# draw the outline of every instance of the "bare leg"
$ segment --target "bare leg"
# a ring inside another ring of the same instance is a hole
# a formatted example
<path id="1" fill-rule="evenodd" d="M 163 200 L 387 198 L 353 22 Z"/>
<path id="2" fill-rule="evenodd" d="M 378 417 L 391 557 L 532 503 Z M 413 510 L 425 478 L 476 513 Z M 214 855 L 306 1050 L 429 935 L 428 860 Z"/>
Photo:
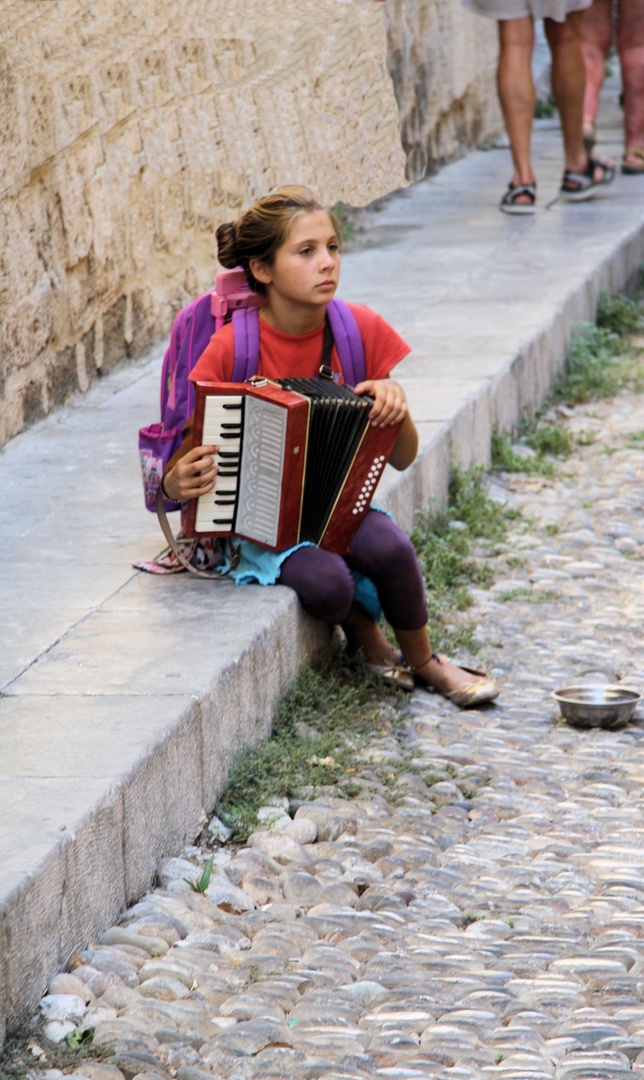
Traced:
<path id="1" fill-rule="evenodd" d="M 361 649 L 366 662 L 381 665 L 400 665 L 401 661 L 400 653 L 391 646 L 380 627 L 375 621 L 354 606 L 351 611 L 348 619 L 341 625 L 347 639 L 348 651 L 353 654 Z"/>
<path id="2" fill-rule="evenodd" d="M 588 165 L 588 155 L 583 144 L 583 105 L 586 77 L 581 45 L 581 12 L 570 13 L 563 24 L 547 18 L 544 22 L 546 35 L 552 55 L 552 87 L 560 116 L 565 154 L 566 170 L 576 173 L 584 173 Z M 598 163 L 592 178 L 599 183 L 605 174 L 604 166 L 613 163 Z"/>
<path id="3" fill-rule="evenodd" d="M 442 693 L 448 693 L 461 686 L 481 681 L 481 677 L 464 671 L 444 657 L 427 662 L 432 653 L 426 627 L 416 631 L 393 630 L 407 662 L 412 668 L 419 667 L 418 675 L 431 686 Z M 342 625 L 350 653 L 361 649 L 367 663 L 396 666 L 401 664 L 401 655 L 388 642 L 378 624 L 355 607 L 348 618 Z"/>
<path id="4" fill-rule="evenodd" d="M 612 37 L 612 0 L 594 0 L 592 6 L 581 13 L 581 44 L 586 73 L 586 86 L 583 104 L 583 118 L 584 134 L 593 138 L 600 94 L 605 76 L 605 62 L 610 49 Z"/>
<path id="5" fill-rule="evenodd" d="M 618 44 L 624 92 L 625 154 L 625 163 L 629 162 L 629 151 L 642 148 L 644 144 L 644 6 L 640 0 L 621 0 L 618 34 Z M 644 164 L 641 158 L 634 158 L 631 154 L 630 163 Z"/>
<path id="6" fill-rule="evenodd" d="M 512 184 L 533 183 L 534 179 L 530 156 L 532 123 L 535 105 L 535 92 L 531 68 L 531 61 L 534 42 L 534 24 L 530 16 L 499 21 L 499 34 L 500 50 L 497 73 L 498 93 L 511 148 L 514 168 Z M 516 201 L 526 203 L 531 202 L 527 196 L 519 196 Z"/>

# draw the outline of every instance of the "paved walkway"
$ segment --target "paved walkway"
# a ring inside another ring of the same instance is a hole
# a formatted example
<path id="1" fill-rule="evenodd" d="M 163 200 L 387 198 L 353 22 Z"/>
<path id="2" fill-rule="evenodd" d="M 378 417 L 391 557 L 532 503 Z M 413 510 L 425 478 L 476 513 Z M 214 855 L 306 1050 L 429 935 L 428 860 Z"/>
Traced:
<path id="1" fill-rule="evenodd" d="M 332 786 L 318 800 L 259 810 L 275 817 L 273 829 L 259 823 L 244 849 L 219 847 L 206 897 L 189 889 L 211 852 L 196 848 L 161 863 L 160 884 L 80 956 L 72 974 L 55 977 L 42 1004 L 46 1038 L 37 1037 L 52 1062 L 51 1038 L 88 1025 L 114 1072 L 102 1073 L 80 1063 L 77 1072 L 95 1080 L 205 1080 L 212 1076 L 234 1080 L 618 1080 L 644 1076 L 644 712 L 621 731 L 577 731 L 559 720 L 548 689 L 570 683 L 585 667 L 618 670 L 643 689 L 642 623 L 644 618 L 644 395 L 576 408 L 563 423 L 583 444 L 551 480 L 506 473 L 493 479 L 491 494 L 523 511 L 503 543 L 477 550 L 497 577 L 490 590 L 473 590 L 476 602 L 463 617 L 476 623 L 483 657 L 505 684 L 499 704 L 468 713 L 423 690 L 396 706 L 381 704 L 382 731 L 367 745 L 350 777 L 363 788 L 356 801 L 341 800 Z"/>
<path id="2" fill-rule="evenodd" d="M 213 805 L 230 752 L 268 728 L 275 701 L 303 661 L 325 645 L 323 630 L 302 615 L 288 590 L 213 588 L 197 581 L 155 579 L 131 572 L 132 559 L 152 555 L 161 545 L 154 520 L 142 509 L 135 430 L 156 416 L 159 353 L 146 362 L 123 371 L 11 442 L 0 457 L 3 549 L 10 554 L 0 586 L 4 630 L 0 664 L 0 904 L 4 944 L 0 983 L 0 1017 L 20 1015 L 37 1000 L 51 972 L 149 886 L 160 854 L 194 836 L 203 810 Z M 559 206 L 526 220 L 507 219 L 495 209 L 510 172 L 506 150 L 472 154 L 432 179 L 394 197 L 376 214 L 361 249 L 345 258 L 342 295 L 379 308 L 414 347 L 414 355 L 399 368 L 421 430 L 422 454 L 404 477 L 387 476 L 381 498 L 408 525 L 417 506 L 446 489 L 450 440 L 465 462 L 488 459 L 492 423 L 509 426 L 537 405 L 564 356 L 567 335 L 575 322 L 592 316 L 599 287 L 619 288 L 635 271 L 642 257 L 644 186 L 637 178 L 619 177 L 606 198 L 578 206 Z M 562 165 L 555 122 L 541 125 L 535 139 L 541 206 L 555 193 Z M 618 152 L 616 92 L 614 88 L 600 133 L 606 149 Z"/>

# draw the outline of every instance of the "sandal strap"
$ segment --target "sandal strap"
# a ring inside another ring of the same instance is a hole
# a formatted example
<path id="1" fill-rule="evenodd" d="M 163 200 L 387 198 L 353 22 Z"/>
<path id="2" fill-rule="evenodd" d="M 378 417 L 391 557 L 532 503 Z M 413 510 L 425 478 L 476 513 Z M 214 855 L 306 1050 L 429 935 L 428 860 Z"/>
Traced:
<path id="1" fill-rule="evenodd" d="M 418 665 L 414 666 L 409 665 L 409 670 L 414 674 L 433 660 L 436 660 L 442 667 L 443 662 L 437 654 L 432 650 L 431 654 L 429 658 Z"/>
<path id="2" fill-rule="evenodd" d="M 589 156 L 586 168 L 582 173 L 569 170 L 564 171 L 561 191 L 574 194 L 584 192 L 590 188 L 610 181 L 614 174 L 614 168 L 601 160 L 595 159 Z M 595 172 L 598 168 L 603 170 L 603 176 L 601 180 L 595 180 Z M 571 183 L 575 184 L 575 187 L 566 187 Z"/>
<path id="3" fill-rule="evenodd" d="M 511 181 L 507 190 L 502 199 L 502 204 L 507 205 L 514 205 L 517 197 L 528 196 L 533 205 L 536 201 L 536 182 L 528 183 L 520 183 L 514 186 Z"/>

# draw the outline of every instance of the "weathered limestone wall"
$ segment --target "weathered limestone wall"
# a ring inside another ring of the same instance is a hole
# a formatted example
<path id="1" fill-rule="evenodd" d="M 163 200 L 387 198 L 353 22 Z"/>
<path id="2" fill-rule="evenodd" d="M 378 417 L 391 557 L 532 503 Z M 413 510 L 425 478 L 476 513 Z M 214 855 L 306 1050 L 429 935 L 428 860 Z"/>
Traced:
<path id="1" fill-rule="evenodd" d="M 385 6 L 388 41 L 388 65 L 399 105 L 401 138 L 407 157 L 407 178 L 413 181 L 433 172 L 442 164 L 462 153 L 464 149 L 494 136 L 500 131 L 502 124 L 495 83 L 495 71 L 498 48 L 496 22 L 473 15 L 462 7 L 461 0 L 389 0 Z"/>
<path id="2" fill-rule="evenodd" d="M 398 139 L 396 102 L 382 62 L 386 48 L 381 9 L 375 4 L 340 3 L 336 0 L 146 0 L 126 4 L 119 0 L 16 0 L 0 4 L 0 192 L 0 348 L 3 372 L 2 442 L 121 359 L 126 352 L 136 354 L 168 330 L 174 311 L 213 280 L 213 228 L 236 214 L 244 203 L 279 183 L 295 181 L 312 184 L 326 200 L 367 201 L 404 182 L 404 156 Z"/>
<path id="3" fill-rule="evenodd" d="M 461 11 L 460 0 L 388 0 L 386 6 L 366 0 L 197 0 L 0 0 L 0 444 L 129 355 L 134 356 L 167 333 L 175 311 L 211 283 L 214 265 L 213 229 L 254 197 L 283 182 L 306 182 L 326 200 L 363 204 L 405 183 L 405 154 L 401 148 L 396 99 L 387 73 L 383 7 L 388 10 L 389 66 L 396 79 L 408 176 L 414 178 L 495 127 L 490 28 Z"/>

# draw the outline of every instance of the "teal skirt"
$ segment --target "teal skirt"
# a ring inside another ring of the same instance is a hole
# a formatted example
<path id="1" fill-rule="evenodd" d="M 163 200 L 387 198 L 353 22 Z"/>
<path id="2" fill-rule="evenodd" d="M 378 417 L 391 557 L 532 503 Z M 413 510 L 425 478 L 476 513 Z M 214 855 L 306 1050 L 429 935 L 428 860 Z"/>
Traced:
<path id="1" fill-rule="evenodd" d="M 218 569 L 233 579 L 237 585 L 256 583 L 263 585 L 271 585 L 277 583 L 280 575 L 282 563 L 294 552 L 301 548 L 315 545 L 310 542 L 305 542 L 280 551 L 272 551 L 250 542 L 232 537 L 235 552 L 239 554 L 239 560 L 231 570 L 229 550 L 226 544 L 226 560 Z M 361 605 L 376 622 L 383 616 L 375 586 L 371 580 L 353 569 L 351 572 L 356 584 L 355 602 Z M 369 507 L 391 518 L 390 513 L 373 504 Z"/>

